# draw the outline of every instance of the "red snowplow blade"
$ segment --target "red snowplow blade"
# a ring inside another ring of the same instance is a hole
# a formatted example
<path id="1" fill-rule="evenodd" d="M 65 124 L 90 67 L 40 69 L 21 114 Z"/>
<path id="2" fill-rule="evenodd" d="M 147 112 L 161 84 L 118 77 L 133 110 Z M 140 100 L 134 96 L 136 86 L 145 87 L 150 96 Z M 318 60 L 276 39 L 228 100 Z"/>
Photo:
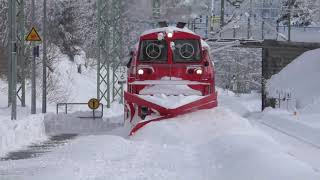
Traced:
<path id="1" fill-rule="evenodd" d="M 153 103 L 141 98 L 135 94 L 131 94 L 127 92 L 124 92 L 124 97 L 126 101 L 126 102 L 129 106 L 131 113 L 131 117 L 130 122 L 132 122 L 132 119 L 135 113 L 134 105 L 147 107 L 158 112 L 160 116 L 160 117 L 153 119 L 138 122 L 131 130 L 130 135 L 134 134 L 136 132 L 145 125 L 151 122 L 158 121 L 171 118 L 188 113 L 203 109 L 209 109 L 213 108 L 217 106 L 217 97 L 216 93 L 213 93 L 202 98 L 198 100 L 192 102 L 173 109 L 167 108 L 154 103 Z"/>

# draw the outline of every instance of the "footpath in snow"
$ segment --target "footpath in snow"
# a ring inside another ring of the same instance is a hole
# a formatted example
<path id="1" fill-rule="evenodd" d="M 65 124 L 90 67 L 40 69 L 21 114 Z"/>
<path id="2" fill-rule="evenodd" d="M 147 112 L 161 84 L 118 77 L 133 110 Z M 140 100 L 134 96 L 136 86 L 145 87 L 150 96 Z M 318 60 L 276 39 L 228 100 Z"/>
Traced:
<path id="1" fill-rule="evenodd" d="M 268 108 L 262 112 L 260 112 L 261 106 L 261 98 L 259 94 L 251 94 L 247 95 L 241 94 L 239 97 L 231 92 L 219 90 L 220 98 L 220 106 L 229 107 L 235 112 L 244 117 L 248 118 L 250 123 L 256 128 L 274 139 L 277 143 L 281 144 L 282 149 L 291 156 L 310 165 L 315 171 L 320 172 L 320 129 L 319 124 L 320 114 L 317 110 L 305 112 L 298 112 L 295 116 L 293 112 L 282 109 L 276 109 Z M 310 111 L 313 108 L 309 108 Z"/>

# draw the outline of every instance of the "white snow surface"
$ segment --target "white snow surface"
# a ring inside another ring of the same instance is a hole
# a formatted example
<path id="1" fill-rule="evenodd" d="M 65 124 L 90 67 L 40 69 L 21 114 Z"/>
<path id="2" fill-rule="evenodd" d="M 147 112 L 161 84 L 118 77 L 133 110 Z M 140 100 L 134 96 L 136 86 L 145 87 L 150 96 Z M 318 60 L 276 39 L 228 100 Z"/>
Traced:
<path id="1" fill-rule="evenodd" d="M 320 77 L 320 63 L 319 59 L 320 55 L 320 49 L 315 50 L 307 51 L 289 64 L 277 74 L 272 76 L 270 80 L 268 80 L 267 85 L 267 89 L 269 96 L 274 97 L 278 97 L 279 92 L 281 94 L 290 93 L 297 103 L 297 108 L 301 110 L 305 108 L 308 108 L 304 110 L 310 112 L 310 108 L 314 112 L 320 112 L 319 100 L 320 98 L 320 84 L 315 81 L 316 78 Z"/>
<path id="2" fill-rule="evenodd" d="M 232 109 L 233 112 L 236 113 L 241 116 L 244 116 L 249 113 L 254 112 L 260 112 L 261 110 L 261 94 L 257 93 L 245 94 L 239 94 L 237 95 L 231 91 L 227 90 L 223 90 L 222 88 L 217 88 L 218 94 L 218 106 L 227 108 Z"/>
<path id="3" fill-rule="evenodd" d="M 201 92 L 196 90 L 192 89 L 186 85 L 151 85 L 146 87 L 140 91 L 140 94 L 145 95 L 161 94 L 174 95 L 182 94 L 185 95 L 201 95 Z"/>
<path id="4" fill-rule="evenodd" d="M 157 94 L 152 96 L 150 95 L 139 95 L 139 97 L 144 99 L 148 101 L 167 108 L 173 109 L 184 105 L 200 99 L 205 97 L 203 96 L 194 95 L 186 96 L 183 95 L 175 96 L 174 95 L 168 96 L 164 94 Z"/>
<path id="5" fill-rule="evenodd" d="M 88 66 L 86 69 L 85 64 L 86 54 L 81 50 L 79 54 L 75 56 L 74 62 L 70 61 L 67 55 L 63 54 L 58 51 L 56 56 L 57 62 L 55 65 L 55 70 L 53 76 L 57 81 L 56 87 L 60 87 L 54 92 L 53 96 L 58 95 L 62 96 L 59 100 L 58 97 L 54 102 L 64 101 L 65 102 L 88 102 L 89 99 L 96 96 L 96 78 L 97 74 L 95 68 Z M 81 74 L 77 72 L 77 69 L 80 64 L 82 66 L 82 70 Z"/>
<path id="6" fill-rule="evenodd" d="M 17 111 L 18 117 L 17 115 L 17 120 L 11 120 L 11 114 L 10 116 L 11 108 L 7 108 L 7 83 L 0 79 L 0 157 L 5 155 L 11 151 L 17 150 L 34 142 L 42 141 L 47 139 L 44 129 L 44 122 L 43 124 L 44 115 L 41 114 L 37 115 L 30 115 L 30 108 L 22 108 L 18 105 Z"/>
<path id="7" fill-rule="evenodd" d="M 147 86 L 139 92 L 140 94 L 145 95 L 165 94 L 168 95 L 196 95 L 200 96 L 201 94 L 201 92 L 193 89 L 186 85 L 184 84 L 189 84 L 198 83 L 196 82 L 185 80 L 180 79 L 182 78 L 170 77 L 164 77 L 157 81 L 157 84 Z"/>
<path id="8" fill-rule="evenodd" d="M 0 153 L 0 157 L 4 156 L 7 153 L 11 151 L 17 150 L 32 143 L 37 143 L 35 142 L 43 141 L 47 139 L 47 137 L 44 130 L 43 115 L 26 115 L 23 119 L 19 119 L 14 121 L 11 120 L 10 116 L 6 116 L 0 115 Z M 2 114 L 2 112 L 0 109 L 0 114 Z M 19 111 L 20 113 L 23 111 Z"/>
<path id="9" fill-rule="evenodd" d="M 149 30 L 148 30 L 142 33 L 141 36 L 145 36 L 144 35 L 153 33 L 166 32 L 166 33 L 173 32 L 173 33 L 176 32 L 184 32 L 192 34 L 196 35 L 195 34 L 195 33 L 189 29 L 185 27 L 186 28 L 178 28 L 174 26 L 171 26 L 167 27 L 157 28 Z"/>
<path id="10" fill-rule="evenodd" d="M 285 153 L 272 139 L 254 129 L 247 120 L 225 108 L 217 108 L 212 110 L 204 110 L 191 114 L 155 123 L 151 123 L 143 128 L 134 136 L 127 139 L 118 136 L 106 135 L 81 137 L 50 153 L 38 158 L 26 160 L 4 162 L 0 162 L 0 173 L 6 179 L 40 180 L 44 179 L 51 180 L 98 180 L 107 179 L 118 180 L 148 179 L 153 180 L 174 179 L 178 180 L 211 179 L 228 180 L 232 179 L 245 180 L 251 179 L 268 180 L 281 180 L 285 179 L 296 180 L 304 179 L 313 180 L 319 179 L 320 177 L 312 168 Z"/>

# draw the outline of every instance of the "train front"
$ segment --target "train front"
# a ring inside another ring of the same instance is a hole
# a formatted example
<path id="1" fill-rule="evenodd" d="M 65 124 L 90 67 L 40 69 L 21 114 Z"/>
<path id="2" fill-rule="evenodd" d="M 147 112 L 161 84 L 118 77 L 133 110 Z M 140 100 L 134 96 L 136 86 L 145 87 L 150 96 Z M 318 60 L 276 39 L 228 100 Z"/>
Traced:
<path id="1" fill-rule="evenodd" d="M 194 94 L 205 95 L 215 92 L 214 81 L 214 71 L 212 62 L 209 56 L 207 44 L 202 41 L 200 37 L 189 30 L 171 27 L 152 29 L 144 33 L 140 38 L 139 45 L 135 50 L 129 71 L 128 82 L 129 82 L 128 89 L 131 93 L 149 95 L 154 94 L 179 95 L 181 94 L 188 95 Z"/>
<path id="2" fill-rule="evenodd" d="M 161 117 L 174 114 L 183 114 L 180 112 L 194 111 L 200 109 L 205 109 L 212 108 L 217 106 L 217 97 L 215 89 L 214 74 L 214 67 L 209 55 L 209 48 L 206 43 L 202 40 L 200 36 L 185 28 L 169 27 L 148 30 L 140 36 L 139 44 L 136 47 L 132 55 L 132 60 L 129 65 L 128 74 L 128 86 L 125 95 L 127 115 L 131 117 L 131 122 L 134 115 L 138 115 L 142 119 L 149 115 L 156 114 Z M 194 108 L 186 108 L 188 105 Z"/>

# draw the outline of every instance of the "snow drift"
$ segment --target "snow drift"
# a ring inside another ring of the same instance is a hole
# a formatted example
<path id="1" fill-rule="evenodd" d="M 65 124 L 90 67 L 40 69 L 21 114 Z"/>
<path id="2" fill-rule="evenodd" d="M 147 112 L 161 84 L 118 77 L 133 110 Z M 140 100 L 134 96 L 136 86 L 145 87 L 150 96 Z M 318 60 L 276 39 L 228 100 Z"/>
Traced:
<path id="1" fill-rule="evenodd" d="M 267 83 L 267 89 L 269 96 L 277 98 L 279 93 L 290 93 L 293 98 L 296 99 L 298 109 L 303 109 L 307 107 L 313 109 L 313 112 L 320 112 L 319 100 L 320 96 L 320 84 L 315 81 L 320 75 L 320 59 L 319 61 L 320 53 L 320 49 L 315 49 L 317 50 L 308 51 L 303 54 L 297 58 L 283 69 L 277 74 L 273 75 Z M 316 103 L 313 105 L 311 104 Z"/>
<path id="2" fill-rule="evenodd" d="M 46 140 L 47 138 L 45 131 L 43 119 L 43 115 L 25 115 L 23 119 L 12 121 L 9 116 L 3 116 L 0 109 L 1 116 L 0 114 L 0 157 L 11 151 L 17 150 L 24 146 L 26 146 L 34 142 Z"/>

